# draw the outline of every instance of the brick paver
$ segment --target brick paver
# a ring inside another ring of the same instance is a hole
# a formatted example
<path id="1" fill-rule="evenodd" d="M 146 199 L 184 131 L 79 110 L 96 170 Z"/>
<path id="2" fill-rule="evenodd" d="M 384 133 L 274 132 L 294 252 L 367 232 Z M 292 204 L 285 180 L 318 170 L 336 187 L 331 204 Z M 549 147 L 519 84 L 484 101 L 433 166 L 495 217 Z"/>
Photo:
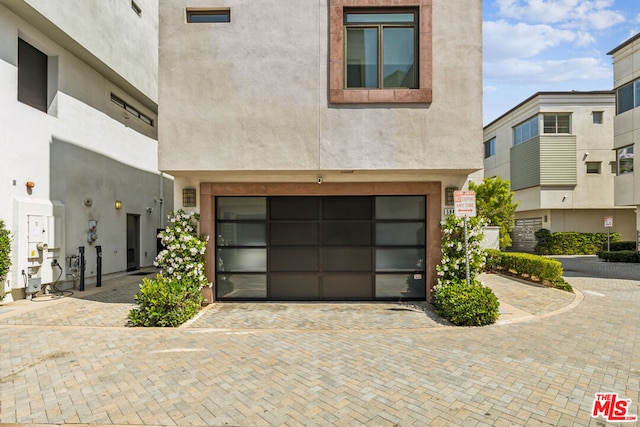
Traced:
<path id="1" fill-rule="evenodd" d="M 218 304 L 208 308 L 187 326 L 175 329 L 123 327 L 126 315 L 137 286 L 134 278 L 104 284 L 104 291 L 50 301 L 9 303 L 0 310 L 0 423 L 43 424 L 296 426 L 301 425 L 387 426 L 460 425 L 592 425 L 605 425 L 606 421 L 589 416 L 595 392 L 613 391 L 632 401 L 630 412 L 637 415 L 640 391 L 640 280 L 590 278 L 568 271 L 567 280 L 585 296 L 571 310 L 561 311 L 577 297 L 554 289 L 540 288 L 492 275 L 483 277 L 503 302 L 532 315 L 528 321 L 477 328 L 450 327 L 438 321 L 428 305 L 388 304 Z"/>

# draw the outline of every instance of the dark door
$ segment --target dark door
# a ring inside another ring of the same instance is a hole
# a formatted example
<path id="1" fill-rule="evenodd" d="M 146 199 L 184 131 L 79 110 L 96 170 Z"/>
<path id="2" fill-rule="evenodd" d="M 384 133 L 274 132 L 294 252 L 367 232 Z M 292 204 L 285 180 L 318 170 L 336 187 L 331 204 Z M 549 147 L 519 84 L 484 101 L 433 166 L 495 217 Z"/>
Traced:
<path id="1" fill-rule="evenodd" d="M 425 249 L 425 219 L 426 201 L 424 196 L 279 196 L 275 197 L 216 197 L 216 262 L 217 297 L 221 299 L 316 300 L 371 300 L 424 299 L 427 290 L 424 271 Z"/>
<path id="2" fill-rule="evenodd" d="M 127 231 L 126 229 L 127 237 L 127 271 L 135 270 L 139 268 L 139 252 L 140 232 L 140 228 L 139 224 L 140 216 L 132 214 L 127 214 Z"/>

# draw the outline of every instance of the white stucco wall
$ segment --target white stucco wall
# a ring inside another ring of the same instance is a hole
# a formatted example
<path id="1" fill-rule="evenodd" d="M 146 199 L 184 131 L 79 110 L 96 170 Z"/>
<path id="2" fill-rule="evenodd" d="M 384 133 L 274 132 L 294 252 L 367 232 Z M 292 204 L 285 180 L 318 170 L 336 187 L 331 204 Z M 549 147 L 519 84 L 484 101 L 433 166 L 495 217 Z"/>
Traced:
<path id="1" fill-rule="evenodd" d="M 161 2 L 160 7 L 160 83 L 159 96 L 163 117 L 159 131 L 159 168 L 179 176 L 201 171 L 302 171 L 309 177 L 321 172 L 348 170 L 398 173 L 448 171 L 452 173 L 467 173 L 482 168 L 482 148 L 474 143 L 481 135 L 481 8 L 478 2 L 467 0 L 459 2 L 433 1 L 433 103 L 424 105 L 328 105 L 328 0 L 307 1 L 287 0 L 276 3 L 258 0 L 240 0 L 231 5 L 231 24 L 185 24 L 185 8 L 227 6 L 223 2 L 185 1 Z"/>
<path id="2" fill-rule="evenodd" d="M 38 20 L 31 22 L 9 10 L 0 2 L 0 148 L 4 154 L 0 160 L 0 216 L 13 234 L 12 260 L 13 265 L 4 289 L 23 288 L 22 271 L 33 265 L 27 256 L 29 232 L 27 218 L 34 215 L 50 218 L 49 249 L 43 253 L 42 272 L 43 284 L 59 276 L 49 263 L 54 257 L 65 269 L 60 281 L 68 279 L 67 258 L 84 244 L 87 255 L 87 282 L 91 283 L 96 271 L 95 245 L 103 247 L 103 275 L 126 270 L 126 213 L 140 215 L 140 266 L 151 265 L 156 249 L 156 229 L 164 224 L 166 214 L 172 206 L 173 192 L 169 181 L 162 182 L 157 167 L 156 129 L 129 114 L 128 120 L 123 116 L 124 110 L 110 100 L 111 92 L 130 103 L 157 123 L 156 107 L 149 108 L 141 103 L 139 93 L 129 93 L 69 50 L 73 46 L 59 44 L 41 30 L 51 31 Z M 17 101 L 17 38 L 22 38 L 47 55 L 49 64 L 49 105 L 46 113 Z M 93 14 L 81 16 L 77 13 L 92 13 L 99 3 L 112 5 L 100 12 L 107 21 L 113 2 L 88 2 L 74 15 L 66 15 L 70 29 L 83 20 L 82 29 L 91 24 Z M 91 244 L 87 241 L 88 219 L 98 220 L 98 239 Z M 51 14 L 68 13 L 72 2 L 61 2 L 65 6 Z M 148 73 L 150 82 L 154 81 L 155 71 L 147 67 L 135 71 Z M 119 212 L 114 209 L 115 200 L 123 200 L 123 209 Z M 117 6 L 129 11 L 138 19 L 127 2 Z M 51 6 L 44 2 L 37 2 L 43 13 Z M 110 49 L 115 56 L 117 39 L 112 39 Z M 25 185 L 27 181 L 35 182 L 35 187 L 29 192 Z M 92 206 L 85 206 L 82 201 L 87 198 L 92 199 Z M 127 42 L 136 44 L 134 37 Z M 88 42 L 87 49 L 95 48 Z M 13 297 L 21 296 L 14 291 Z"/>

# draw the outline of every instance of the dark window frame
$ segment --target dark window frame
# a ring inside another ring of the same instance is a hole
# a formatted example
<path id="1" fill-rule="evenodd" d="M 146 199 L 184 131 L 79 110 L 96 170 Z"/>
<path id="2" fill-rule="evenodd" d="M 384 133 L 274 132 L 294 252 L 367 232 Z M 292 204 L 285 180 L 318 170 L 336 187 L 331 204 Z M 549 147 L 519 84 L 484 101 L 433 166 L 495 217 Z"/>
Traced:
<path id="1" fill-rule="evenodd" d="M 486 159 L 492 157 L 496 155 L 496 137 L 493 137 L 484 143 L 484 158 Z"/>
<path id="2" fill-rule="evenodd" d="M 231 23 L 230 8 L 213 8 L 209 9 L 199 8 L 188 8 L 186 11 L 186 23 Z"/>
<path id="3" fill-rule="evenodd" d="M 138 118 L 149 126 L 154 127 L 154 120 L 147 115 L 143 113 L 121 98 L 111 92 L 111 101 L 123 109 L 126 113 L 131 114 Z"/>

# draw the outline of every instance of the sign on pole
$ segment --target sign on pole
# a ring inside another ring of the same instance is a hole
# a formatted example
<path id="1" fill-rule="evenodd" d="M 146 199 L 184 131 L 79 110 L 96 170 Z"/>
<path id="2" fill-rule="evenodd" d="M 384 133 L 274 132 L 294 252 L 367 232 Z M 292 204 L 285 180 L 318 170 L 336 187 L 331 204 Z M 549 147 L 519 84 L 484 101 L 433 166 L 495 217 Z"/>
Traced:
<path id="1" fill-rule="evenodd" d="M 613 217 L 611 216 L 605 216 L 604 219 L 604 228 L 613 227 Z"/>
<path id="2" fill-rule="evenodd" d="M 454 191 L 454 212 L 456 217 L 461 218 L 476 217 L 476 200 L 474 191 Z"/>

